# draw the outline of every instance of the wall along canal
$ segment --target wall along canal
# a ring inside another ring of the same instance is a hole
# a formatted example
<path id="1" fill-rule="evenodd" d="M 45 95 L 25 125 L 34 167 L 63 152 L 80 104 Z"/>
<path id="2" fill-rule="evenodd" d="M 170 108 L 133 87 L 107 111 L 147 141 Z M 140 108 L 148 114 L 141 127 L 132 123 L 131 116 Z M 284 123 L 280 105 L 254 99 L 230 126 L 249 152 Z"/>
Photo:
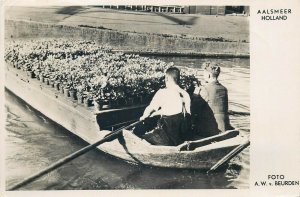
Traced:
<path id="1" fill-rule="evenodd" d="M 220 172 L 208 175 L 204 171 L 192 170 L 164 169 L 133 165 L 107 155 L 98 150 L 94 150 L 80 157 L 41 178 L 21 189 L 28 190 L 53 190 L 92 189 L 180 189 L 229 188 L 248 188 L 249 174 L 249 148 L 247 148 L 237 157 L 231 161 L 228 169 L 224 172 Z M 6 186 L 12 185 L 29 176 L 37 171 L 46 167 L 61 158 L 87 145 L 87 143 L 53 122 L 34 110 L 12 94 L 6 91 L 5 96 L 6 100 L 5 105 L 7 118 L 6 123 L 7 136 L 6 139 Z M 249 59 L 214 59 L 222 64 L 220 80 L 228 89 L 229 93 L 230 108 L 233 112 L 230 118 L 233 126 L 240 129 L 242 135 L 248 136 L 250 133 L 250 115 L 240 115 L 238 112 L 246 112 L 249 107 L 249 92 L 250 72 Z M 158 57 L 168 62 L 172 61 L 179 66 L 184 66 L 190 69 L 195 69 L 195 73 L 201 78 L 201 64 L 206 59 Z"/>

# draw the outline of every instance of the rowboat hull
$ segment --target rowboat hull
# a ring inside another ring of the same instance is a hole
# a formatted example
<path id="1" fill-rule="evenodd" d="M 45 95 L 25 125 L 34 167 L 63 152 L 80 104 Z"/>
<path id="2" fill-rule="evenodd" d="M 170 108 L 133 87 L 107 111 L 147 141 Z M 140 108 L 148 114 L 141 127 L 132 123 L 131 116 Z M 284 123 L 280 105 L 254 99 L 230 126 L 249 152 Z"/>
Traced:
<path id="1" fill-rule="evenodd" d="M 117 122 L 127 122 L 138 118 L 144 110 L 145 106 L 140 106 L 128 107 L 121 109 L 114 109 L 102 111 L 95 113 L 93 107 L 86 107 L 65 96 L 49 86 L 29 77 L 23 72 L 8 65 L 7 64 L 5 84 L 6 88 L 38 111 L 89 143 L 93 143 L 101 139 L 111 131 L 103 129 L 112 127 Z M 213 138 L 210 143 L 197 147 L 193 150 L 183 150 L 181 145 L 175 147 L 167 146 L 155 146 L 140 138 L 135 135 L 130 131 L 124 130 L 121 136 L 117 139 L 103 144 L 98 147 L 101 151 L 130 162 L 134 163 L 160 167 L 199 169 L 208 169 L 219 160 L 246 140 L 238 135 L 229 138 L 225 140 L 220 140 L 214 143 Z"/>
<path id="2" fill-rule="evenodd" d="M 117 157 L 131 162 L 160 167 L 176 168 L 199 169 L 208 169 L 214 165 L 218 161 L 236 147 L 243 143 L 245 139 L 241 137 L 237 136 L 229 139 L 218 142 L 212 143 L 207 144 L 209 145 L 202 146 L 190 151 L 181 151 L 180 149 L 183 145 L 175 146 L 164 146 L 150 145 L 147 141 L 135 136 L 131 131 L 123 130 L 123 136 L 120 136 L 118 139 L 111 142 L 100 145 L 99 149 L 109 154 L 111 154 Z"/>

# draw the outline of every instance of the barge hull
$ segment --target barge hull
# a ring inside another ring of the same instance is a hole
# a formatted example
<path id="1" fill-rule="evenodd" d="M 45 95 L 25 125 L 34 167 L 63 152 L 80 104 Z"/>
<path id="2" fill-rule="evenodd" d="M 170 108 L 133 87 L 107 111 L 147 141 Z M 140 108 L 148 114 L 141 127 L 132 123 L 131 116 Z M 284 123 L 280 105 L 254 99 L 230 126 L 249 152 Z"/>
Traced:
<path id="1" fill-rule="evenodd" d="M 7 68 L 5 74 L 5 87 L 32 107 L 52 120 L 89 143 L 93 143 L 103 137 L 103 135 L 100 130 L 113 127 L 113 125 L 119 122 L 127 122 L 139 118 L 145 107 L 141 106 L 128 107 L 123 110 L 117 109 L 111 109 L 105 110 L 95 113 L 94 108 L 92 107 L 86 107 L 82 104 L 78 104 L 77 101 L 70 98 L 66 98 L 66 96 L 48 85 L 41 82 L 34 78 L 30 78 L 26 73 L 15 68 L 7 64 Z M 125 116 L 128 111 L 130 115 Z M 117 114 L 121 114 L 120 116 L 116 117 Z"/>
<path id="2" fill-rule="evenodd" d="M 114 109 L 102 111 L 98 113 L 94 112 L 92 107 L 86 107 L 69 98 L 67 98 L 62 94 L 50 86 L 28 76 L 23 72 L 8 65 L 5 75 L 5 87 L 38 111 L 76 135 L 91 144 L 101 139 L 111 131 L 101 129 L 102 125 L 109 126 L 109 124 L 113 124 L 112 119 L 116 121 L 128 121 L 140 117 L 145 107 L 146 106 L 137 106 L 120 109 Z M 135 136 L 132 132 L 124 130 L 119 138 L 103 144 L 98 147 L 101 151 L 133 163 L 142 164 L 160 167 L 177 168 L 202 169 L 208 169 L 220 159 L 236 147 L 245 141 L 242 137 L 237 136 L 214 143 L 199 147 L 192 151 L 180 151 L 180 145 L 176 147 L 168 146 L 155 146 L 142 139 Z"/>

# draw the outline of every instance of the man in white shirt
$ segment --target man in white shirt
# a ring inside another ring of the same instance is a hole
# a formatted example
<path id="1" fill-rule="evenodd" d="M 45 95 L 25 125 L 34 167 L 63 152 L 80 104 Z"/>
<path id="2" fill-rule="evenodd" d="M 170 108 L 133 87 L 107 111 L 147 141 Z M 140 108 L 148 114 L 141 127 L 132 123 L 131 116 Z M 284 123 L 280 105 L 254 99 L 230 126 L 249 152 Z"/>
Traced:
<path id="1" fill-rule="evenodd" d="M 189 94 L 178 86 L 180 78 L 180 73 L 179 69 L 175 67 L 172 67 L 166 70 L 165 79 L 166 88 L 158 90 L 154 96 L 149 106 L 145 110 L 143 115 L 139 120 L 144 120 L 145 118 L 159 115 L 161 117 L 156 128 L 155 132 L 165 140 L 159 141 L 152 140 L 150 143 L 160 145 L 165 145 L 174 146 L 178 145 L 183 142 L 188 128 L 188 124 L 186 121 L 186 117 L 190 116 L 190 108 L 191 102 Z"/>

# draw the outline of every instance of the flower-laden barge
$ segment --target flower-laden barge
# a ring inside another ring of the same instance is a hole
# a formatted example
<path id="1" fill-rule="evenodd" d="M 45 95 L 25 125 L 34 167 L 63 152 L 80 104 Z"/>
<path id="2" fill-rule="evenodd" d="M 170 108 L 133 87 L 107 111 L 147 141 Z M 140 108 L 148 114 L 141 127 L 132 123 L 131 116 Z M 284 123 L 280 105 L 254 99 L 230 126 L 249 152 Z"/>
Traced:
<path id="1" fill-rule="evenodd" d="M 78 80 L 77 72 L 73 72 L 72 68 L 64 75 L 71 83 L 65 82 L 63 77 L 56 77 L 63 75 L 57 72 L 55 79 L 60 78 L 59 82 L 55 81 L 51 81 L 53 72 L 45 73 L 46 68 L 41 65 L 34 70 L 35 63 L 31 62 L 27 64 L 23 62 L 24 58 L 19 58 L 20 62 L 16 63 L 12 62 L 8 54 L 16 54 L 7 52 L 6 56 L 7 60 L 6 69 L 7 67 L 5 83 L 6 88 L 37 110 L 52 120 L 89 143 L 93 143 L 111 132 L 108 129 L 116 128 L 129 123 L 135 120 L 142 115 L 146 102 L 141 99 L 137 105 L 133 105 L 128 101 L 120 99 L 118 105 L 106 107 L 103 106 L 96 111 L 88 102 L 82 103 L 78 96 L 71 98 L 72 90 L 80 91 L 75 84 Z M 175 147 L 165 146 L 155 146 L 140 138 L 135 135 L 130 131 L 124 130 L 121 137 L 117 139 L 98 146 L 99 149 L 107 153 L 130 162 L 161 167 L 203 169 L 209 168 L 225 155 L 245 141 L 240 135 L 238 131 L 231 131 L 215 136 L 183 144 Z M 91 80 L 87 82 L 86 88 L 81 90 L 86 102 L 90 96 L 104 102 L 117 100 L 117 93 L 112 96 L 105 93 L 109 78 L 107 73 L 105 82 L 102 81 L 91 85 Z M 132 102 L 136 102 L 135 98 L 137 91 L 130 85 L 125 87 L 136 92 L 127 93 L 131 98 Z M 130 69 L 127 74 L 129 76 L 137 71 Z M 150 80 L 159 89 L 162 82 L 156 83 Z M 67 84 L 68 90 L 63 86 L 59 86 L 58 83 Z M 85 72 L 82 81 L 91 73 Z M 150 90 L 145 97 L 151 96 L 152 92 Z M 162 75 L 159 75 L 156 79 L 161 79 Z M 97 93 L 104 97 L 96 97 Z M 60 64 L 60 66 L 66 66 L 66 64 Z M 140 83 L 138 87 L 144 87 Z M 45 63 L 46 59 L 40 61 Z M 45 72 L 41 75 L 39 72 Z"/>
<path id="2" fill-rule="evenodd" d="M 7 42 L 6 49 L 5 60 L 11 65 L 28 73 L 32 78 L 35 77 L 41 81 L 56 88 L 66 95 L 78 100 L 79 103 L 85 103 L 88 107 L 92 103 L 102 108 L 103 104 L 118 108 L 120 106 L 138 104 L 146 104 L 158 89 L 164 86 L 164 71 L 169 67 L 173 65 L 173 63 L 168 64 L 162 61 L 136 55 L 131 55 L 120 53 L 113 53 L 109 47 L 105 46 L 99 46 L 94 42 L 88 41 L 57 39 L 49 40 L 19 41 Z M 197 81 L 193 74 L 182 73 L 182 85 L 185 89 L 191 87 L 193 83 Z"/>

